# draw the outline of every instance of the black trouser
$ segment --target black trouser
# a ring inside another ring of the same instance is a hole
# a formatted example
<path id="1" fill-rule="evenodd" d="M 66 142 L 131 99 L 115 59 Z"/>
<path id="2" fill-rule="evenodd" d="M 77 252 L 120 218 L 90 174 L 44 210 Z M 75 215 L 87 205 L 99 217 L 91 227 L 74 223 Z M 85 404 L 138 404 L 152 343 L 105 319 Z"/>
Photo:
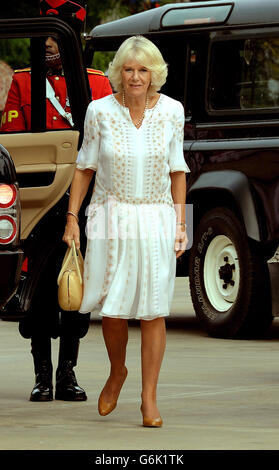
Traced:
<path id="1" fill-rule="evenodd" d="M 30 338 L 32 347 L 31 350 L 35 361 L 35 355 L 38 360 L 51 358 L 51 338 L 60 338 L 59 359 L 63 358 L 76 363 L 79 342 L 80 338 L 84 337 L 88 331 L 90 319 L 90 314 L 81 314 L 77 311 L 71 312 L 62 311 L 58 305 L 57 292 L 57 279 L 65 253 L 66 245 L 61 240 L 57 245 L 53 252 L 50 256 L 39 278 L 32 301 L 30 311 L 27 317 L 20 321 L 19 326 L 19 331 L 24 338 Z M 86 232 L 81 227 L 81 234 Z M 85 247 L 85 240 L 83 240 L 83 244 Z"/>
<path id="2" fill-rule="evenodd" d="M 88 331 L 90 319 L 90 314 L 81 314 L 78 312 L 58 312 L 50 311 L 46 312 L 43 306 L 40 312 L 32 313 L 20 322 L 19 326 L 19 330 L 23 338 L 31 338 L 31 350 L 34 360 L 35 372 L 43 360 L 51 361 L 51 338 L 55 338 L 60 337 L 59 358 L 58 363 L 60 364 L 66 360 L 70 360 L 76 365 L 78 353 L 79 342 L 80 338 L 84 337 Z"/>

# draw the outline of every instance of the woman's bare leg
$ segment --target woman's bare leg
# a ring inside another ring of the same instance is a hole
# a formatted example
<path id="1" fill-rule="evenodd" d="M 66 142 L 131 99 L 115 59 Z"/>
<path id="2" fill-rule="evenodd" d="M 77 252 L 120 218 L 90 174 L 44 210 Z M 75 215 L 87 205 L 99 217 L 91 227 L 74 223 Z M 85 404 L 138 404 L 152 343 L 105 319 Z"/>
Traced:
<path id="1" fill-rule="evenodd" d="M 156 401 L 157 384 L 166 344 L 166 334 L 165 319 L 161 317 L 150 321 L 141 320 L 141 326 L 142 344 L 141 348 L 142 370 L 142 402 L 141 409 L 143 416 L 154 419 L 160 416 Z"/>
<path id="2" fill-rule="evenodd" d="M 125 365 L 126 355 L 126 348 L 128 340 L 128 325 L 127 320 L 121 319 L 117 319 L 106 317 L 102 317 L 102 327 L 104 339 L 110 362 L 110 374 L 102 392 L 102 397 L 104 401 L 110 403 L 117 399 L 126 376 L 127 372 Z"/>

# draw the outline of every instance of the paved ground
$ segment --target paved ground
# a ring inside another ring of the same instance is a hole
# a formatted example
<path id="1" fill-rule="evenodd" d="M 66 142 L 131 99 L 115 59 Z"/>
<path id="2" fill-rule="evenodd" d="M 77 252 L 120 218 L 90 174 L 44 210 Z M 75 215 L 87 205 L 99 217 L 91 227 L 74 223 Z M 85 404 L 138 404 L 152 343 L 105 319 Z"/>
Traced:
<path id="1" fill-rule="evenodd" d="M 124 449 L 191 449 L 195 450 L 210 449 L 279 449 L 279 321 L 274 322 L 267 339 L 259 341 L 218 340 L 210 338 L 202 331 L 195 318 L 189 297 L 185 293 L 186 280 L 180 278 L 177 282 L 172 318 L 167 321 L 168 339 L 167 350 L 160 377 L 159 394 L 159 406 L 165 425 L 160 429 L 149 429 L 141 427 L 140 400 L 140 333 L 137 323 L 131 323 L 127 363 L 129 374 L 121 395 L 117 409 L 108 417 L 99 417 L 97 410 L 98 395 L 107 377 L 108 363 L 102 337 L 100 321 L 94 319 L 87 337 L 83 340 L 80 350 L 80 359 L 77 374 L 80 384 L 86 388 L 89 401 L 79 404 L 56 401 L 45 403 L 32 403 L 28 401 L 34 378 L 28 341 L 21 338 L 17 331 L 17 322 L 0 322 L 0 362 L 1 372 L 0 409 L 0 449 L 48 450 L 53 449 L 67 450 Z M 58 348 L 57 341 L 53 341 L 55 368 Z"/>

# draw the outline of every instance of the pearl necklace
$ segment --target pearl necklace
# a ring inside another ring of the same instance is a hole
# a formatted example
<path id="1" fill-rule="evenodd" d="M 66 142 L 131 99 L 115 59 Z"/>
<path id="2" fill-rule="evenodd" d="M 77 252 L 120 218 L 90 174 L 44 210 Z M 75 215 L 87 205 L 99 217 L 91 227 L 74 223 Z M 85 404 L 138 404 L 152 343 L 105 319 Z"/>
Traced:
<path id="1" fill-rule="evenodd" d="M 143 113 L 140 119 L 135 123 L 134 122 L 135 127 L 139 128 L 140 127 L 145 116 L 146 111 L 148 107 L 149 101 L 149 99 L 147 95 L 146 97 L 146 101 Z M 126 104 L 125 98 L 125 94 L 126 93 L 122 92 L 122 101 L 123 107 L 127 107 Z"/>

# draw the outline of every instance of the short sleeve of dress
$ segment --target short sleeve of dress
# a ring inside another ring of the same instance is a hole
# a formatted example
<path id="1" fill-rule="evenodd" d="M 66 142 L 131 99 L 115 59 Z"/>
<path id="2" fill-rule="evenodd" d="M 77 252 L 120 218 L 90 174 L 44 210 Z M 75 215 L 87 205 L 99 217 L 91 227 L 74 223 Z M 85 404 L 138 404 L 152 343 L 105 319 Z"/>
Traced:
<path id="1" fill-rule="evenodd" d="M 76 168 L 83 170 L 88 169 L 97 170 L 98 164 L 99 151 L 100 143 L 100 132 L 98 123 L 95 112 L 94 106 L 94 102 L 91 102 L 88 107 L 85 118 L 84 127 L 84 135 L 82 145 L 79 151 L 76 162 Z"/>
<path id="2" fill-rule="evenodd" d="M 182 171 L 186 173 L 191 171 L 190 170 L 185 161 L 184 156 L 183 148 L 184 136 L 184 124 L 185 122 L 184 109 L 181 103 L 178 103 L 177 109 L 176 109 L 174 114 L 173 129 L 173 135 L 170 144 L 169 162 L 170 172 Z"/>

